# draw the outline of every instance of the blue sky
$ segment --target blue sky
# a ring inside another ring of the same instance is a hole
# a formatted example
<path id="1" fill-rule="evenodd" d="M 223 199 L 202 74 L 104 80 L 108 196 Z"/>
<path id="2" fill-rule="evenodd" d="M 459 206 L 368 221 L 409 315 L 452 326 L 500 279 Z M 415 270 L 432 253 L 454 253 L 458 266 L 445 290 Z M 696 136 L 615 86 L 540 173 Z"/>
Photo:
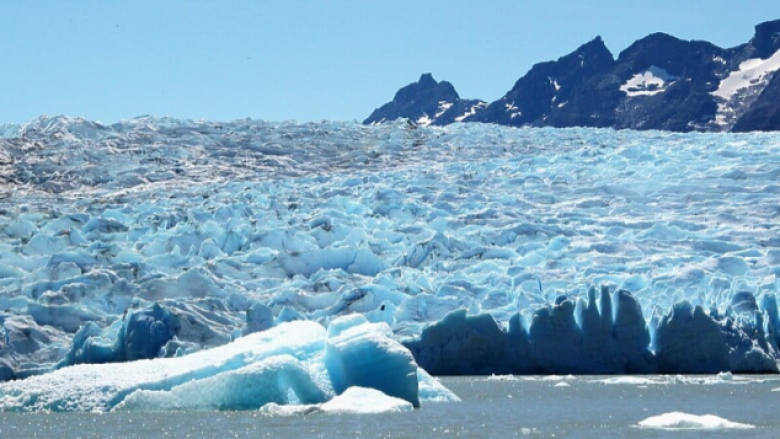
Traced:
<path id="1" fill-rule="evenodd" d="M 66 114 L 109 122 L 144 114 L 225 120 L 246 117 L 274 120 L 363 119 L 376 107 L 391 99 L 396 90 L 427 72 L 452 82 L 463 97 L 495 100 L 536 62 L 557 58 L 599 34 L 615 54 L 645 35 L 659 30 L 687 39 L 705 39 L 727 48 L 750 40 L 755 23 L 780 18 L 778 0 L 657 0 L 649 1 L 603 0 L 515 1 L 505 0 L 306 0 L 248 1 L 160 0 L 106 1 L 16 0 L 3 3 L 0 15 L 0 54 L 4 62 L 0 72 L 0 122 L 22 122 L 42 114 Z"/>

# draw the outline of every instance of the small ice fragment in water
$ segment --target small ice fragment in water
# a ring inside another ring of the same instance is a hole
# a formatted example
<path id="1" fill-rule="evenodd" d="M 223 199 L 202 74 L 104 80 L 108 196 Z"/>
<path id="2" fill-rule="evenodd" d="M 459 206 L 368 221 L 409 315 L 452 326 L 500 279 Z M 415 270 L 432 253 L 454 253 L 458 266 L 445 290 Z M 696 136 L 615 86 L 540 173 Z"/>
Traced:
<path id="1" fill-rule="evenodd" d="M 756 427 L 753 425 L 734 422 L 728 420 L 714 415 L 705 415 L 701 416 L 678 412 L 672 412 L 648 418 L 638 423 L 639 428 L 661 429 L 668 430 L 710 430 L 733 429 L 751 429 Z"/>

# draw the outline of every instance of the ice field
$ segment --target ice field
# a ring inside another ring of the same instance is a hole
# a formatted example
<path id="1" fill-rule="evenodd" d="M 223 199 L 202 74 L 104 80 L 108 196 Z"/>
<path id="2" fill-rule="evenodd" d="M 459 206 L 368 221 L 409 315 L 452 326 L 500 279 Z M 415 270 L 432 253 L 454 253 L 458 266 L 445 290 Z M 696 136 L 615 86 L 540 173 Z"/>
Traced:
<path id="1" fill-rule="evenodd" d="M 63 117 L 41 118 L 21 126 L 0 126 L 0 342 L 0 379 L 53 380 L 80 368 L 73 365 L 184 357 L 284 330 L 286 321 L 313 320 L 321 331 L 338 331 L 338 316 L 362 313 L 368 321 L 387 325 L 390 340 L 402 342 L 420 366 L 433 374 L 578 373 L 657 373 L 778 372 L 780 320 L 776 298 L 780 257 L 780 135 L 684 134 L 583 129 L 516 129 L 476 124 L 424 129 L 404 121 L 374 127 L 345 122 L 279 123 L 245 120 L 224 123 L 144 117 L 109 125 Z M 329 384 L 317 387 L 330 397 L 347 389 L 331 369 Z M 0 385 L 0 402 L 13 392 L 15 384 Z M 205 366 L 217 381 L 224 369 Z M 313 362 L 326 365 L 327 348 Z"/>

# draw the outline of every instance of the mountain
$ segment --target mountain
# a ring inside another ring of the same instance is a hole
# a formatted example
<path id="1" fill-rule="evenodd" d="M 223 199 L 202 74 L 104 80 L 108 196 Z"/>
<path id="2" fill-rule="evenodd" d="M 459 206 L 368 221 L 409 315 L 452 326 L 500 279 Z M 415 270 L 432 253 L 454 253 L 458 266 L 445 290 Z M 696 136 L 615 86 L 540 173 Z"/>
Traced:
<path id="1" fill-rule="evenodd" d="M 704 41 L 686 41 L 664 33 L 655 33 L 639 40 L 614 57 L 601 38 L 597 37 L 557 60 L 536 64 L 502 97 L 491 103 L 461 99 L 451 82 L 433 80 L 432 74 L 424 74 L 418 81 L 400 89 L 392 101 L 375 110 L 363 123 L 370 124 L 406 118 L 423 125 L 445 125 L 456 122 L 483 122 L 510 126 L 597 127 L 644 130 L 653 129 L 684 132 L 693 131 L 780 131 L 780 41 L 780 20 L 757 24 L 752 40 L 737 47 L 725 49 Z"/>
<path id="2" fill-rule="evenodd" d="M 461 121 L 466 117 L 476 113 L 486 106 L 485 101 L 461 99 L 452 84 L 446 81 L 437 82 L 430 73 L 422 74 L 419 80 L 400 89 L 392 101 L 375 110 L 363 123 L 368 124 L 390 121 L 400 118 L 407 118 L 423 125 L 444 125 Z"/>

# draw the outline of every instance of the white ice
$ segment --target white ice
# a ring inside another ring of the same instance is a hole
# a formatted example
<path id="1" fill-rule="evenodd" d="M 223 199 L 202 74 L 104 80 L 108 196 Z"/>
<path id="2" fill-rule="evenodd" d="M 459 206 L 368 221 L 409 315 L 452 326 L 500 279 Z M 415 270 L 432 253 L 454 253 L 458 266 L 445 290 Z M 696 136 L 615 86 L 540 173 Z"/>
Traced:
<path id="1" fill-rule="evenodd" d="M 285 416 L 308 415 L 320 413 L 333 414 L 359 414 L 357 415 L 405 412 L 414 410 L 412 404 L 404 400 L 388 396 L 376 389 L 357 387 L 350 387 L 345 392 L 322 404 L 296 405 L 281 405 L 274 403 L 267 404 L 259 409 L 260 413 L 271 416 Z"/>
<path id="2" fill-rule="evenodd" d="M 411 355 L 397 342 L 387 337 L 388 331 L 379 325 L 355 320 L 343 333 L 329 337 L 325 328 L 315 322 L 303 321 L 285 323 L 266 331 L 254 333 L 223 346 L 181 357 L 99 365 L 79 365 L 67 367 L 45 375 L 0 384 L 0 411 L 93 411 L 241 410 L 256 409 L 271 403 L 282 405 L 307 405 L 328 403 L 335 395 L 348 394 L 330 405 L 322 405 L 322 411 L 359 411 L 354 406 L 365 404 L 378 412 L 400 407 L 397 398 L 379 397 L 377 391 L 356 389 L 361 385 L 381 389 L 383 393 L 403 397 L 403 407 L 419 406 L 420 401 L 445 401 L 458 400 L 451 392 L 422 372 L 418 379 L 417 367 Z M 421 395 L 417 390 L 421 386 L 426 389 Z"/>
<path id="3" fill-rule="evenodd" d="M 376 389 L 359 387 L 350 387 L 343 393 L 320 406 L 320 410 L 326 413 L 357 414 L 369 414 L 412 411 L 413 407 L 412 404 L 405 400 L 389 396 Z"/>
<path id="4" fill-rule="evenodd" d="M 656 416 L 650 417 L 638 423 L 639 428 L 670 430 L 715 430 L 738 429 L 754 429 L 755 425 L 733 422 L 728 420 L 714 415 L 703 415 L 701 416 L 678 412 L 672 412 Z"/>

